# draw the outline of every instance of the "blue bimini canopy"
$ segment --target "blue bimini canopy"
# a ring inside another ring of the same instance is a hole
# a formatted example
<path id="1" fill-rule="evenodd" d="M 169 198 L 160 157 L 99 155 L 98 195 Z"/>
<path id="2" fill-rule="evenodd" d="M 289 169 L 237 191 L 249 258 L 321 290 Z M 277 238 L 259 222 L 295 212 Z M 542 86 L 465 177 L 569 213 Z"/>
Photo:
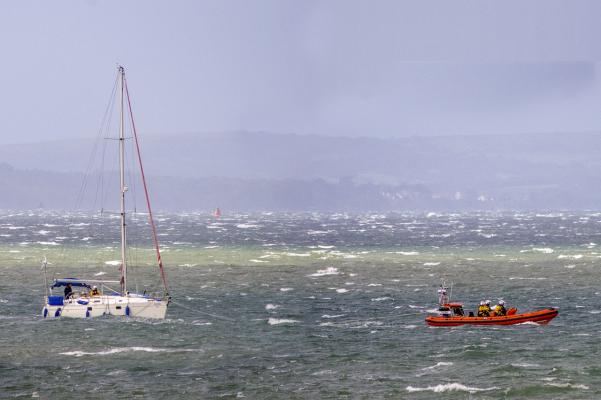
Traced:
<path id="1" fill-rule="evenodd" d="M 73 287 L 85 287 L 89 289 L 91 288 L 91 286 L 85 282 L 76 278 L 64 278 L 62 279 L 55 279 L 51 288 L 55 288 L 65 286 L 70 283 Z"/>

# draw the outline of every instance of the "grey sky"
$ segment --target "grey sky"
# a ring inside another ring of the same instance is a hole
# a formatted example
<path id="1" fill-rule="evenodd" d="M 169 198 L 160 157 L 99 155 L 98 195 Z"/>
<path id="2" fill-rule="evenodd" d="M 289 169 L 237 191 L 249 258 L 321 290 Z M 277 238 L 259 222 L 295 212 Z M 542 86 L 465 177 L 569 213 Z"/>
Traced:
<path id="1" fill-rule="evenodd" d="M 601 2 L 595 1 L 268 1 L 218 1 L 29 1 L 3 2 L 0 11 L 1 89 L 0 143 L 94 136 L 111 89 L 117 61 L 126 66 L 139 128 L 146 133 L 177 133 L 241 129 L 288 133 L 365 136 L 392 136 L 601 130 L 601 84 L 599 80 L 601 52 Z"/>

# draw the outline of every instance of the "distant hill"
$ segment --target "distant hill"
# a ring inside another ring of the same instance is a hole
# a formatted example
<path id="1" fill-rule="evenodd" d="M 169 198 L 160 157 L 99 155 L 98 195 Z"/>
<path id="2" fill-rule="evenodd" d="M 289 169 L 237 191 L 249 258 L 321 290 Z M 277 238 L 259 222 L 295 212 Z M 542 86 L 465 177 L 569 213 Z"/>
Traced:
<path id="1" fill-rule="evenodd" d="M 159 135 L 143 137 L 141 146 L 157 207 L 166 210 L 208 210 L 217 206 L 238 210 L 333 211 L 380 211 L 504 209 L 601 209 L 601 133 L 494 136 L 412 137 L 395 139 L 351 138 L 272 134 L 256 132 L 228 132 L 216 134 Z M 116 166 L 116 141 L 101 139 L 96 147 L 91 139 L 0 146 L 0 179 L 4 192 L 0 199 L 0 208 L 26 207 L 69 208 L 77 195 L 84 171 L 98 173 L 98 166 L 104 164 L 105 171 Z"/>

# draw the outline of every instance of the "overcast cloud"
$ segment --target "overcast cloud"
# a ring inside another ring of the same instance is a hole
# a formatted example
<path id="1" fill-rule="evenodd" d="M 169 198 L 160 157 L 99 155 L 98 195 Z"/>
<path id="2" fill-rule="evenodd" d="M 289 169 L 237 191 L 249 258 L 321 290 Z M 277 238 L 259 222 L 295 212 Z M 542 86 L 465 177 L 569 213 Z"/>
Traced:
<path id="1" fill-rule="evenodd" d="M 599 79 L 601 52 L 601 1 L 281 1 L 23 1 L 3 3 L 0 14 L 0 79 L 1 95 L 0 143 L 47 140 L 71 137 L 94 137 L 114 80 L 116 62 L 126 65 L 139 128 L 148 134 L 217 131 L 238 129 L 288 133 L 361 136 L 382 136 L 601 131 L 601 86 Z"/>

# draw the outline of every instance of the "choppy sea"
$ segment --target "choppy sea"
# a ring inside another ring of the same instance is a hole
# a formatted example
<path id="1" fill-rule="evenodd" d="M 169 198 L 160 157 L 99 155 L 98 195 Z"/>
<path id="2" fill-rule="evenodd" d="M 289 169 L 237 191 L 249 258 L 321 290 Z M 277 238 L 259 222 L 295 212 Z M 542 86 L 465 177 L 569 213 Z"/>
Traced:
<path id="1" fill-rule="evenodd" d="M 202 399 L 206 398 L 297 399 L 601 399 L 601 352 L 599 344 L 601 329 L 601 213 L 425 214 L 421 215 L 279 214 L 226 215 L 218 219 L 206 214 L 159 215 L 157 221 L 173 302 L 164 321 L 106 317 L 84 320 L 44 320 L 41 315 L 45 287 L 40 261 L 47 256 L 49 277 L 84 277 L 109 280 L 117 278 L 118 236 L 115 216 L 40 212 L 22 213 L 0 213 L 0 398 L 85 399 Z M 436 290 L 442 279 L 452 285 L 452 299 L 473 310 L 481 299 L 503 300 L 522 311 L 558 306 L 561 314 L 547 326 L 529 324 L 501 327 L 431 328 L 424 323 L 425 316 L 436 307 Z M 135 267 L 129 281 L 140 290 L 159 289 L 159 276 L 152 260 L 146 216 L 138 215 L 129 225 L 130 261 Z"/>

